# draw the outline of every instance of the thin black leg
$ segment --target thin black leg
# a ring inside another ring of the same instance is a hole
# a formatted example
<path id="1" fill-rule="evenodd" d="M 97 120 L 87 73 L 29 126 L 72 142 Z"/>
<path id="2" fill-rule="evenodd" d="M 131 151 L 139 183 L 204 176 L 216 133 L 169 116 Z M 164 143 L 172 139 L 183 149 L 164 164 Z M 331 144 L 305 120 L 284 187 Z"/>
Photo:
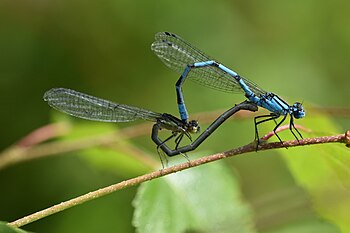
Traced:
<path id="1" fill-rule="evenodd" d="M 172 133 L 172 135 L 167 138 L 163 141 L 163 144 L 175 137 L 177 136 L 177 133 Z"/>
<path id="2" fill-rule="evenodd" d="M 152 128 L 152 132 L 151 137 L 153 141 L 154 141 L 157 146 L 157 151 L 159 148 L 161 149 L 169 156 L 171 156 L 173 150 L 170 149 L 158 136 L 158 134 L 161 129 L 160 125 L 157 123 L 155 123 Z M 171 138 L 169 137 L 168 139 L 170 140 Z"/>
<path id="3" fill-rule="evenodd" d="M 273 130 L 274 134 L 278 137 L 279 141 L 283 144 L 283 142 L 276 132 L 277 128 L 284 122 L 287 116 L 286 114 L 282 119 L 275 127 Z"/>
<path id="4" fill-rule="evenodd" d="M 297 132 L 301 139 L 303 139 L 302 135 L 301 134 L 295 126 L 294 123 L 294 119 L 292 115 L 291 116 L 289 128 L 293 135 L 299 143 L 299 140 L 295 134 L 293 130 L 294 128 L 296 132 Z"/>
<path id="5" fill-rule="evenodd" d="M 256 152 L 258 149 L 259 144 L 260 146 L 260 137 L 258 131 L 258 125 L 265 122 L 273 120 L 275 121 L 276 119 L 280 117 L 280 115 L 277 115 L 272 113 L 268 115 L 264 115 L 258 116 L 254 118 L 255 132 L 255 140 L 257 141 L 256 148 Z M 275 134 L 281 142 L 282 142 L 280 138 L 276 133 L 274 130 L 274 132 Z M 257 121 L 257 120 L 261 118 L 268 118 L 263 120 Z"/>
<path id="6" fill-rule="evenodd" d="M 179 145 L 183 138 L 184 134 L 180 134 L 175 140 L 175 145 L 176 143 L 175 150 L 177 150 L 179 146 Z"/>
<path id="7" fill-rule="evenodd" d="M 259 140 L 260 139 L 258 131 L 258 127 L 257 126 L 262 123 L 273 120 L 276 122 L 276 119 L 280 117 L 281 116 L 277 115 L 270 113 L 272 114 L 266 115 L 257 116 L 254 118 L 255 130 L 255 140 Z M 257 121 L 261 118 L 268 118 L 263 120 Z"/>
<path id="8" fill-rule="evenodd" d="M 173 132 L 172 131 L 172 135 L 171 135 L 163 141 L 162 142 L 160 145 L 157 145 L 157 151 L 159 151 L 159 148 L 162 146 L 168 141 L 177 136 L 177 133 Z"/>
<path id="9" fill-rule="evenodd" d="M 186 136 L 192 143 L 192 137 L 190 133 L 186 131 L 182 133 L 184 134 L 182 135 L 186 135 Z"/>

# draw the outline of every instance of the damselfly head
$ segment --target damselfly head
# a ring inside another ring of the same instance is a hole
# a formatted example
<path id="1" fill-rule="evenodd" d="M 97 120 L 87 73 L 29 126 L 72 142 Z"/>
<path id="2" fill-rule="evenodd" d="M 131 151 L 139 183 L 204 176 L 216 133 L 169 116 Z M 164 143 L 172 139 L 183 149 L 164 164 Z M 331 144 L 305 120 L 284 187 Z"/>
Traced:
<path id="1" fill-rule="evenodd" d="M 292 108 L 292 112 L 293 116 L 297 119 L 305 117 L 306 113 L 304 110 L 304 109 L 301 103 L 297 102 L 293 104 Z"/>
<path id="2" fill-rule="evenodd" d="M 200 131 L 200 127 L 198 121 L 194 120 L 192 120 L 188 122 L 187 125 L 187 131 L 193 134 L 195 133 L 199 133 Z"/>

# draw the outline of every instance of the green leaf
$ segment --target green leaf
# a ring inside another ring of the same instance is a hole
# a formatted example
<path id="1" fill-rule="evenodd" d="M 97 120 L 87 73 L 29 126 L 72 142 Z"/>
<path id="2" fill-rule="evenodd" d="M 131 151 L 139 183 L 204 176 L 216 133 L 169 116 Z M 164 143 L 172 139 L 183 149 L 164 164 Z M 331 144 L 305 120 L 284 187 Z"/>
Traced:
<path id="1" fill-rule="evenodd" d="M 217 162 L 170 175 L 166 177 L 142 184 L 133 203 L 135 210 L 133 223 L 139 232 L 150 232 L 154 233 L 161 232 L 173 233 L 177 232 L 194 231 L 217 232 L 233 232 L 248 233 L 255 232 L 253 225 L 252 214 L 250 207 L 242 200 L 240 187 L 236 178 L 222 163 Z"/>
<path id="2" fill-rule="evenodd" d="M 129 154 L 118 150 L 117 148 L 115 149 L 106 148 L 100 147 L 96 147 L 98 148 L 93 148 L 84 150 L 79 152 L 79 155 L 86 161 L 91 164 L 94 168 L 98 168 L 102 170 L 112 172 L 125 177 L 133 176 L 143 174 L 149 172 L 150 169 L 144 164 L 137 160 Z M 132 145 L 128 146 L 132 148 Z"/>
<path id="3" fill-rule="evenodd" d="M 8 225 L 8 223 L 0 221 L 0 233 L 24 233 L 28 232 L 21 229 L 12 227 Z"/>
<path id="4" fill-rule="evenodd" d="M 138 175 L 149 171 L 148 167 L 140 161 L 139 157 L 136 158 L 131 155 L 138 151 L 132 144 L 120 138 L 120 141 L 118 141 L 110 147 L 102 146 L 88 147 L 88 148 L 77 152 L 82 158 L 95 168 L 113 172 L 127 176 Z M 110 124 L 90 121 L 77 121 L 72 127 L 71 133 L 61 138 L 67 141 L 81 139 L 85 137 L 102 136 L 111 137 L 115 137 L 116 128 L 114 124 Z"/>
<path id="5" fill-rule="evenodd" d="M 314 233 L 312 232 L 319 233 L 337 233 L 341 232 L 334 226 L 324 221 L 322 221 L 318 219 L 308 219 L 306 220 L 296 222 L 298 223 L 292 224 L 288 224 L 288 225 L 281 228 L 273 231 L 269 231 L 268 233 Z"/>
<path id="6" fill-rule="evenodd" d="M 350 210 L 350 157 L 349 148 L 346 148 L 344 144 L 332 144 L 316 145 L 305 147 L 293 148 L 278 151 L 283 154 L 289 168 L 295 179 L 310 195 L 312 204 L 317 213 L 322 217 L 337 225 L 342 232 L 350 232 L 350 220 L 349 222 Z M 339 131 L 333 122 L 326 117 L 320 116 L 307 119 L 302 124 L 311 129 L 316 130 L 323 135 L 331 135 Z M 307 135 L 310 136 L 320 136 L 318 135 Z"/>

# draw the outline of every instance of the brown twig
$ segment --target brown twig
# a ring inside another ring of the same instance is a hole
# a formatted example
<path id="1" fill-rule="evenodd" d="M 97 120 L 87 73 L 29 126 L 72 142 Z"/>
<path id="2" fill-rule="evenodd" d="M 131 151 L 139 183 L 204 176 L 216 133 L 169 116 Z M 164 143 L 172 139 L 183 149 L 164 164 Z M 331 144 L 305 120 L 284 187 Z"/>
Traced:
<path id="1" fill-rule="evenodd" d="M 68 124 L 64 122 L 58 122 L 60 123 L 55 123 L 46 125 L 39 128 L 33 131 L 24 137 L 19 141 L 15 144 L 15 146 L 20 147 L 28 147 L 33 146 L 47 140 L 58 137 L 64 135 L 65 135 L 70 131 L 69 128 L 70 128 Z"/>
<path id="2" fill-rule="evenodd" d="M 241 154 L 255 151 L 256 147 L 254 143 L 251 143 L 238 148 L 204 157 L 196 160 L 174 166 L 150 173 L 115 184 L 89 193 L 56 205 L 9 223 L 12 227 L 20 227 L 41 219 L 64 210 L 111 193 L 128 187 L 134 186 L 143 182 L 147 181 L 173 173 L 204 164 L 225 158 Z M 259 150 L 265 150 L 288 147 L 292 147 L 325 143 L 343 143 L 348 147 L 350 147 L 350 131 L 348 131 L 344 134 L 304 139 L 298 141 L 294 140 L 285 142 L 282 144 L 278 142 L 267 143 L 259 146 Z"/>

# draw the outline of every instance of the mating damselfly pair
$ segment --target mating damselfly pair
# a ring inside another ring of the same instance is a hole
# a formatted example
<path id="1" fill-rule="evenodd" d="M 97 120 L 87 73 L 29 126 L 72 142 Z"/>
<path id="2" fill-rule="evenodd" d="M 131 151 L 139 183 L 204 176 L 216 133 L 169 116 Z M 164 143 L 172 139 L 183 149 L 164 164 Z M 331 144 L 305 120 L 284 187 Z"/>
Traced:
<path id="1" fill-rule="evenodd" d="M 276 132 L 277 129 L 290 115 L 289 128 L 295 138 L 300 140 L 294 132 L 294 129 L 301 139 L 303 137 L 294 124 L 294 118 L 299 119 L 306 115 L 301 103 L 297 102 L 292 105 L 290 105 L 278 96 L 270 92 L 263 91 L 260 87 L 251 81 L 239 75 L 222 64 L 211 58 L 178 36 L 168 32 L 161 32 L 156 34 L 155 39 L 151 47 L 153 51 L 163 62 L 167 66 L 181 74 L 176 84 L 177 101 L 180 118 L 174 116 L 166 113 L 158 113 L 148 110 L 136 107 L 116 103 L 95 97 L 72 90 L 63 88 L 54 88 L 46 92 L 43 99 L 52 107 L 63 112 L 80 118 L 97 121 L 110 122 L 126 122 L 141 119 L 155 122 L 152 131 L 152 140 L 156 143 L 157 147 L 161 149 L 169 156 L 187 152 L 195 149 L 228 118 L 238 111 L 243 110 L 256 111 L 258 106 L 268 110 L 271 114 L 258 116 L 254 118 L 255 131 L 255 140 L 257 140 L 257 150 L 259 145 L 259 141 L 258 124 L 272 120 L 276 121 L 276 125 L 273 130 L 281 143 L 283 142 Z M 183 83 L 187 78 L 208 87 L 227 92 L 243 92 L 248 100 L 237 105 L 228 110 L 221 115 L 195 140 L 190 144 L 180 148 L 180 143 L 184 136 L 188 137 L 192 141 L 191 134 L 200 132 L 200 127 L 196 120 L 188 120 L 189 116 L 185 104 L 182 88 Z M 166 129 L 171 131 L 171 135 L 163 141 L 158 136 L 158 132 L 162 129 Z M 165 143 L 175 137 L 175 149 L 170 149 Z M 282 117 L 281 121 L 277 123 L 276 118 Z"/>

